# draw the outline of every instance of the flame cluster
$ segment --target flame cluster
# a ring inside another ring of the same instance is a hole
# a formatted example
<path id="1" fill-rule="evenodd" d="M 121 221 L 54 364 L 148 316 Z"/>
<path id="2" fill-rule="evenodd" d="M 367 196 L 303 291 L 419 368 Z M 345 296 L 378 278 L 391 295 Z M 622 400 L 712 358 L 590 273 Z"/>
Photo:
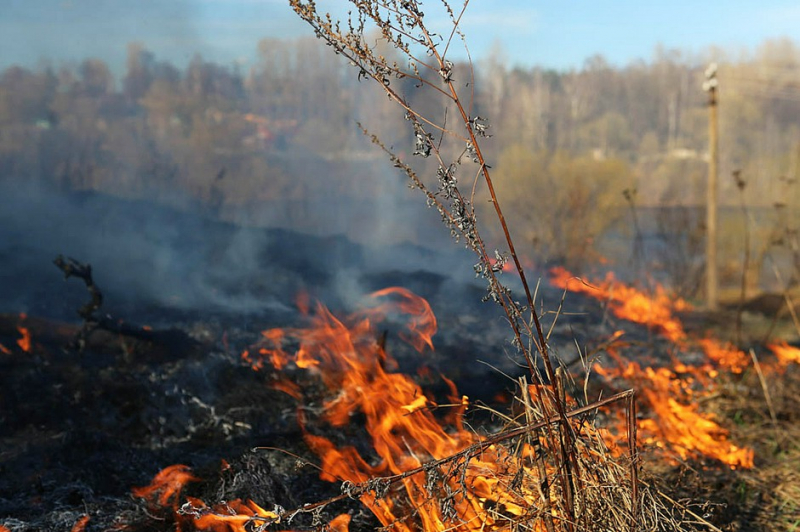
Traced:
<path id="1" fill-rule="evenodd" d="M 784 367 L 793 364 L 800 364 L 800 349 L 789 345 L 785 342 L 767 345 L 774 354 L 775 354 L 780 365 Z"/>
<path id="2" fill-rule="evenodd" d="M 318 373 L 332 395 L 323 405 L 322 420 L 332 427 L 346 427 L 354 413 L 363 414 L 375 457 L 365 457 L 352 446 L 339 447 L 326 437 L 305 432 L 304 441 L 321 459 L 321 478 L 329 482 L 343 481 L 352 486 L 367 484 L 371 479 L 392 477 L 454 455 L 480 439 L 477 435 L 464 429 L 461 416 L 468 405 L 467 397 L 459 397 L 454 385 L 449 380 L 451 408 L 442 420 L 434 415 L 435 401 L 410 377 L 393 371 L 398 365 L 378 342 L 374 325 L 388 316 L 402 314 L 405 318 L 405 326 L 399 337 L 420 352 L 433 349 L 432 337 L 437 329 L 436 319 L 427 301 L 404 289 L 391 288 L 371 294 L 373 305 L 368 309 L 343 319 L 337 318 L 321 304 L 317 305 L 308 328 L 264 331 L 258 359 L 249 353 L 247 357 L 256 369 L 266 360 L 279 370 L 291 364 Z M 423 530 L 492 530 L 501 528 L 508 518 L 524 515 L 530 505 L 522 489 L 512 490 L 508 485 L 517 470 L 516 462 L 499 447 L 487 446 L 479 457 L 465 457 L 466 463 L 456 461 L 408 476 L 391 485 L 376 485 L 375 489 L 358 492 L 359 498 L 383 524 L 400 531 Z M 506 515 L 493 517 L 485 510 L 485 506 L 502 507 Z M 287 341 L 299 344 L 291 354 L 284 349 Z"/>
<path id="3" fill-rule="evenodd" d="M 551 281 L 554 286 L 573 292 L 582 293 L 604 302 L 611 313 L 620 318 L 649 327 L 671 342 L 681 352 L 700 349 L 705 355 L 705 361 L 696 365 L 687 365 L 674 358 L 668 367 L 642 367 L 639 363 L 627 360 L 620 353 L 614 342 L 623 334 L 620 330 L 608 344 L 607 351 L 616 363 L 615 367 L 607 368 L 594 364 L 593 370 L 610 381 L 622 379 L 631 384 L 640 392 L 641 406 L 648 414 L 637 422 L 645 442 L 655 447 L 663 448 L 683 459 L 705 457 L 716 459 L 732 467 L 753 467 L 753 450 L 736 446 L 728 440 L 729 432 L 718 424 L 710 414 L 700 412 L 697 401 L 713 389 L 713 380 L 721 370 L 740 375 L 750 364 L 750 356 L 733 346 L 710 337 L 694 339 L 686 331 L 675 313 L 691 309 L 690 305 L 680 298 L 672 298 L 661 286 L 657 286 L 652 295 L 618 282 L 610 272 L 603 280 L 590 283 L 582 281 L 563 268 L 556 268 L 551 271 Z M 779 366 L 770 368 L 776 372 L 789 364 L 800 362 L 800 350 L 784 344 L 773 344 L 768 346 L 776 355 Z"/>
<path id="4" fill-rule="evenodd" d="M 157 508 L 162 508 L 171 506 L 177 511 L 181 493 L 187 483 L 200 481 L 200 479 L 192 475 L 189 467 L 181 464 L 177 464 L 166 467 L 157 474 L 149 485 L 144 487 L 137 487 L 132 489 L 132 494 L 149 502 L 152 507 Z"/>
<path id="5" fill-rule="evenodd" d="M 625 285 L 617 280 L 612 272 L 608 272 L 603 280 L 589 283 L 578 278 L 562 267 L 557 267 L 550 270 L 552 286 L 577 293 L 581 293 L 606 303 L 610 311 L 618 318 L 650 327 L 681 349 L 687 349 L 693 341 L 686 332 L 676 313 L 691 310 L 691 305 L 681 298 L 673 297 L 661 285 L 656 285 L 651 295 L 634 287 Z M 741 350 L 712 338 L 694 340 L 704 351 L 708 359 L 714 362 L 718 368 L 740 374 L 749 364 L 749 357 Z M 713 373 L 717 368 L 704 367 L 703 369 Z"/>
<path id="6" fill-rule="evenodd" d="M 322 480 L 342 483 L 343 489 L 366 505 L 383 525 L 404 532 L 415 530 L 507 530 L 511 521 L 528 520 L 535 531 L 542 511 L 536 473 L 528 468 L 536 453 L 525 443 L 513 457 L 504 447 L 485 443 L 478 452 L 462 452 L 482 439 L 463 427 L 462 416 L 469 404 L 466 397 L 459 397 L 454 384 L 444 379 L 450 388 L 449 407 L 441 417 L 433 414 L 438 405 L 411 377 L 395 372 L 397 364 L 379 342 L 374 325 L 390 316 L 405 317 L 401 338 L 420 352 L 430 351 L 437 324 L 428 302 L 404 289 L 394 288 L 373 293 L 369 309 L 339 319 L 319 303 L 311 311 L 304 297 L 299 302 L 309 321 L 307 328 L 264 330 L 261 343 L 242 355 L 257 371 L 269 364 L 277 369 L 297 368 L 316 373 L 329 392 L 320 419 L 314 420 L 315 431 L 326 426 L 344 431 L 354 413 L 363 416 L 375 455 L 364 456 L 354 446 L 339 446 L 324 436 L 311 433 L 304 413 L 298 411 L 306 445 L 319 456 Z M 213 507 L 188 496 L 178 512 L 183 516 L 193 516 L 191 526 L 198 530 L 241 532 L 266 524 L 280 524 L 282 516 L 250 502 L 235 501 Z M 159 473 L 151 486 L 136 489 L 133 494 L 164 505 L 175 505 L 183 484 L 195 480 L 184 466 L 173 466 Z M 332 530 L 346 532 L 351 517 L 342 514 L 329 523 Z M 274 386 L 295 396 L 302 393 L 294 385 L 280 381 Z"/>
<path id="7" fill-rule="evenodd" d="M 241 358 L 255 370 L 272 368 L 284 376 L 289 368 L 315 373 L 328 391 L 318 419 L 311 424 L 302 410 L 297 413 L 307 445 L 320 459 L 321 479 L 342 484 L 344 494 L 360 499 L 384 526 L 404 532 L 415 530 L 504 530 L 514 523 L 526 522 L 532 530 L 544 530 L 542 497 L 537 472 L 531 469 L 537 453 L 527 444 L 520 446 L 514 457 L 501 445 L 482 445 L 481 454 L 461 453 L 466 449 L 486 441 L 463 427 L 463 415 L 470 403 L 449 380 L 449 408 L 443 416 L 433 414 L 440 405 L 411 378 L 396 371 L 398 365 L 379 340 L 375 325 L 391 317 L 402 316 L 405 326 L 398 336 L 421 353 L 431 350 L 438 323 L 427 301 L 400 287 L 372 293 L 372 304 L 364 310 L 340 319 L 319 303 L 312 306 L 305 295 L 297 301 L 308 322 L 307 327 L 264 330 L 258 344 L 245 351 Z M 642 441 L 682 459 L 709 457 L 736 468 L 753 466 L 753 451 L 731 443 L 728 432 L 697 406 L 720 369 L 736 374 L 747 368 L 747 356 L 740 350 L 710 338 L 692 339 L 675 313 L 690 308 L 684 300 L 672 298 L 660 286 L 652 296 L 616 282 L 612 274 L 594 285 L 576 281 L 565 269 L 553 270 L 552 284 L 605 301 L 615 316 L 652 328 L 679 349 L 701 349 L 707 361 L 693 367 L 674 359 L 669 367 L 647 367 L 624 358 L 621 353 L 623 331 L 616 332 L 604 347 L 616 363 L 612 368 L 595 365 L 593 370 L 611 382 L 621 379 L 638 390 L 641 416 L 637 421 Z M 212 507 L 190 496 L 178 510 L 182 486 L 197 479 L 183 466 L 172 466 L 159 473 L 150 487 L 134 489 L 134 494 L 162 506 L 172 506 L 194 529 L 221 532 L 245 532 L 256 526 L 281 524 L 282 513 L 265 509 L 252 501 L 232 501 Z M 340 446 L 318 432 L 326 426 L 344 431 L 355 414 L 362 416 L 374 451 L 366 456 L 352 446 Z M 770 345 L 782 367 L 800 361 L 800 350 L 784 344 Z M 285 376 L 270 384 L 300 401 L 304 392 Z M 336 532 L 348 531 L 350 516 L 343 513 L 328 524 Z M 624 440 L 610 431 L 601 432 L 613 446 Z"/>

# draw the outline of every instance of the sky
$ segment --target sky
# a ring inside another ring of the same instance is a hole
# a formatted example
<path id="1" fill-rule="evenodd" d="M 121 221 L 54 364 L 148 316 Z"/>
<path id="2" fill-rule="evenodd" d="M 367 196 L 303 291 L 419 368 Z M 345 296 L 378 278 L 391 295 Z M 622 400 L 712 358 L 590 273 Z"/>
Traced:
<path id="1" fill-rule="evenodd" d="M 658 45 L 668 49 L 679 49 L 690 56 L 700 56 L 713 45 L 732 53 L 752 51 L 767 38 L 800 37 L 800 3 L 796 0 L 605 0 L 471 0 L 462 24 L 473 58 L 480 59 L 493 51 L 500 51 L 508 64 L 526 67 L 539 66 L 564 70 L 580 68 L 586 59 L 599 53 L 612 65 L 623 66 L 639 59 L 650 59 Z M 287 0 L 0 0 L 0 69 L 13 65 L 35 66 L 43 60 L 56 64 L 80 61 L 91 56 L 108 62 L 115 72 L 123 72 L 127 42 L 140 41 L 159 58 L 183 66 L 198 52 L 207 60 L 229 65 L 236 63 L 246 66 L 254 61 L 257 42 L 265 37 L 292 38 L 311 35 L 310 29 L 291 11 Z M 319 5 L 347 9 L 346 0 L 320 0 Z M 422 4 L 431 8 L 437 2 L 428 0 Z"/>

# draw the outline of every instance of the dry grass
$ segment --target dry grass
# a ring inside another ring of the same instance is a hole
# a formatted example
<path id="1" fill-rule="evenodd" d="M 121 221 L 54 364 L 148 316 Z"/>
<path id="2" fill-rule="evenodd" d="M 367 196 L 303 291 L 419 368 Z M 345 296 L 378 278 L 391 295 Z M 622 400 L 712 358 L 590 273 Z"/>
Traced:
<path id="1" fill-rule="evenodd" d="M 710 406 L 718 411 L 720 416 L 735 421 L 731 428 L 731 437 L 754 449 L 757 457 L 756 466 L 753 470 L 740 472 L 734 484 L 735 493 L 731 493 L 731 511 L 741 507 L 743 514 L 751 516 L 752 522 L 747 525 L 752 530 L 800 530 L 800 374 L 797 367 L 791 367 L 784 373 L 768 372 L 765 377 L 775 416 L 773 420 L 756 371 L 750 371 L 739 380 L 731 380 L 722 387 L 720 396 Z"/>
<path id="2" fill-rule="evenodd" d="M 639 457 L 637 453 L 620 455 L 611 453 L 593 415 L 582 419 L 572 425 L 574 446 L 573 479 L 575 487 L 575 499 L 572 509 L 566 506 L 567 496 L 557 488 L 549 500 L 551 516 L 546 516 L 540 521 L 546 524 L 548 530 L 564 530 L 572 526 L 577 531 L 595 532 L 618 530 L 663 531 L 694 530 L 679 507 L 671 503 L 654 489 L 652 481 L 639 482 Z M 523 406 L 523 412 L 519 417 L 528 421 L 545 418 L 545 414 L 538 409 L 535 401 L 531 401 L 528 392 L 530 388 L 522 381 L 515 401 Z M 542 435 L 529 433 L 525 435 L 528 442 L 534 444 Z M 540 475 L 529 474 L 528 482 L 534 483 L 539 481 Z M 571 511 L 572 523 L 562 521 Z"/>

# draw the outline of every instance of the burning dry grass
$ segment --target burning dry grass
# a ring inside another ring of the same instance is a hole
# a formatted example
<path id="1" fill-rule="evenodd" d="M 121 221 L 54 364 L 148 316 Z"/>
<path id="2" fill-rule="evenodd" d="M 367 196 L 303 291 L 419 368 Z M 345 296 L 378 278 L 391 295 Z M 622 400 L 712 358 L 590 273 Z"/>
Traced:
<path id="1" fill-rule="evenodd" d="M 391 314 L 404 314 L 406 327 L 398 336 L 420 352 L 430 349 L 437 322 L 427 302 L 404 289 L 390 289 L 374 294 L 376 304 L 364 312 L 339 318 L 321 305 L 311 308 L 306 299 L 299 302 L 308 319 L 308 327 L 265 331 L 262 342 L 241 357 L 256 369 L 275 368 L 273 386 L 299 401 L 297 417 L 305 445 L 318 456 L 321 480 L 339 484 L 341 494 L 286 510 L 276 501 L 208 501 L 184 495 L 185 485 L 198 479 L 183 465 L 171 466 L 157 475 L 152 485 L 134 490 L 158 515 L 171 515 L 174 528 L 238 532 L 295 527 L 295 518 L 308 513 L 314 517 L 306 528 L 348 531 L 352 516 L 346 513 L 323 520 L 320 512 L 348 500 L 359 500 L 386 529 L 404 532 L 517 530 L 556 532 L 717 529 L 704 516 L 661 492 L 654 481 L 638 479 L 641 467 L 637 433 L 683 468 L 710 462 L 723 477 L 741 479 L 739 486 L 749 487 L 746 475 L 760 479 L 759 488 L 772 488 L 773 498 L 760 496 L 758 501 L 775 510 L 758 514 L 788 523 L 795 510 L 796 474 L 788 474 L 780 462 L 796 463 L 797 442 L 787 439 L 779 414 L 795 419 L 785 408 L 791 402 L 780 394 L 769 401 L 771 430 L 776 431 L 770 447 L 763 439 L 733 443 L 734 432 L 712 416 L 708 389 L 717 390 L 717 409 L 725 418 L 724 404 L 742 416 L 754 402 L 736 406 L 736 386 L 729 398 L 711 379 L 723 374 L 733 383 L 750 377 L 748 356 L 736 348 L 710 339 L 691 339 L 673 311 L 689 308 L 660 289 L 652 297 L 607 279 L 593 287 L 580 283 L 576 289 L 604 301 L 617 316 L 654 329 L 677 349 L 700 346 L 706 357 L 702 364 L 649 367 L 624 359 L 612 341 L 604 347 L 618 365 L 602 370 L 608 388 L 624 390 L 600 401 L 566 394 L 567 377 L 551 354 L 522 265 L 510 236 L 479 141 L 487 135 L 488 121 L 472 114 L 472 102 L 458 95 L 462 81 L 447 53 L 468 3 L 457 13 L 445 2 L 441 3 L 452 27 L 440 34 L 429 29 L 419 2 L 394 0 L 357 2 L 344 22 L 318 10 L 315 1 L 290 0 L 293 8 L 327 44 L 357 67 L 359 78 L 372 78 L 404 111 L 415 136 L 414 155 L 434 160 L 437 168 L 426 184 L 411 167 L 374 138 L 440 215 L 451 233 L 476 253 L 475 273 L 486 282 L 486 299 L 501 306 L 513 333 L 513 343 L 533 383 L 520 380 L 515 407 L 503 427 L 489 435 L 466 429 L 463 415 L 473 405 L 451 385 L 446 406 L 403 373 L 379 340 L 374 324 Z M 508 252 L 490 249 L 480 235 L 474 208 L 479 181 L 487 188 Z M 458 117 L 459 126 L 448 125 L 448 113 L 424 115 L 410 105 L 403 88 L 412 85 L 434 94 Z M 321 399 L 308 397 L 307 392 L 285 376 L 291 371 L 312 374 L 325 389 Z M 525 292 L 523 304 L 497 278 L 511 261 Z M 367 34 L 376 28 L 382 40 L 409 61 L 406 66 L 380 55 Z M 616 434 L 601 427 L 595 414 L 601 409 L 620 415 Z M 353 444 L 353 419 L 362 421 L 370 446 Z M 633 390 L 624 389 L 631 385 L 640 390 L 643 415 L 637 417 Z M 750 471 L 756 455 L 763 461 L 763 475 Z M 562 270 L 553 276 L 567 288 L 571 275 Z M 762 457 L 767 452 L 783 456 L 780 461 Z M 22 350 L 31 344 L 22 329 Z M 759 371 L 759 389 L 768 390 Z M 404 77 L 416 83 L 397 84 Z"/>
<path id="2" fill-rule="evenodd" d="M 178 522 L 198 530 L 242 532 L 269 525 L 289 526 L 300 513 L 317 512 L 346 499 L 358 499 L 376 516 L 384 529 L 403 531 L 464 530 L 602 531 L 615 530 L 688 530 L 679 513 L 648 485 L 638 483 L 638 460 L 633 429 L 627 436 L 629 454 L 610 453 L 604 432 L 596 426 L 594 412 L 600 407 L 626 408 L 634 429 L 633 392 L 625 392 L 583 407 L 565 394 L 562 372 L 555 386 L 529 384 L 521 377 L 511 416 L 495 413 L 506 421 L 501 429 L 487 436 L 465 429 L 463 415 L 471 405 L 450 383 L 449 405 L 441 405 L 410 378 L 391 369 L 398 366 L 379 341 L 373 325 L 394 313 L 407 313 L 406 328 L 400 337 L 421 352 L 430 348 L 437 324 L 428 303 L 406 290 L 396 288 L 372 294 L 376 302 L 369 309 L 340 319 L 318 304 L 312 313 L 303 301 L 309 320 L 308 327 L 264 331 L 262 343 L 249 350 L 246 358 L 255 370 L 265 369 L 265 362 L 279 370 L 276 388 L 285 390 L 286 369 L 315 373 L 327 390 L 320 408 L 308 408 L 314 400 L 293 387 L 293 396 L 301 401 L 298 413 L 306 445 L 320 458 L 320 479 L 340 484 L 341 495 L 288 510 L 275 505 L 270 511 L 252 501 L 236 501 L 208 506 L 203 500 L 187 497 L 180 507 Z M 195 480 L 183 466 L 174 466 L 159 473 L 152 486 L 137 489 L 136 495 L 176 510 L 183 482 Z M 350 434 L 354 417 L 362 417 L 373 448 L 368 453 L 352 445 L 339 445 L 325 433 L 331 430 Z M 550 397 L 555 395 L 569 407 L 566 429 Z M 561 480 L 560 452 L 568 445 L 567 483 Z M 349 517 L 340 515 L 329 524 L 337 530 L 347 530 Z"/>
<path id="3" fill-rule="evenodd" d="M 646 461 L 647 467 L 659 480 L 658 486 L 676 500 L 709 502 L 695 512 L 703 514 L 721 530 L 732 531 L 767 531 L 782 532 L 798 530 L 800 526 L 800 427 L 798 416 L 800 405 L 800 376 L 796 368 L 782 375 L 767 376 L 777 421 L 772 420 L 756 371 L 747 370 L 741 375 L 728 375 L 720 379 L 713 395 L 703 401 L 704 410 L 715 413 L 718 418 L 727 420 L 731 438 L 754 451 L 754 467 L 749 469 L 735 469 L 717 468 L 701 460 L 682 461 L 676 465 L 654 459 Z"/>
<path id="4" fill-rule="evenodd" d="M 766 345 L 774 356 L 766 355 L 761 362 L 752 349 L 749 356 L 732 345 L 711 337 L 696 339 L 686 332 L 674 313 L 688 309 L 684 302 L 674 303 L 660 290 L 650 299 L 642 292 L 620 284 L 611 276 L 598 283 L 577 282 L 564 270 L 555 271 L 554 280 L 557 285 L 584 293 L 604 302 L 615 316 L 652 328 L 678 348 L 666 366 L 644 367 L 621 356 L 626 346 L 618 334 L 604 347 L 616 364 L 610 368 L 594 367 L 610 384 L 621 379 L 642 391 L 641 405 L 646 414 L 638 423 L 646 447 L 668 452 L 660 458 L 653 455 L 646 463 L 649 470 L 661 479 L 658 485 L 676 499 L 692 501 L 711 501 L 704 510 L 694 509 L 728 530 L 796 530 L 800 525 L 800 507 L 797 502 L 800 495 L 800 435 L 797 414 L 800 403 L 799 349 L 784 343 Z M 701 349 L 707 359 L 689 366 L 676 357 L 694 349 Z M 728 464 L 730 469 L 715 467 L 709 458 Z M 624 302 L 625 296 L 635 299 L 635 306 Z"/>
<path id="5" fill-rule="evenodd" d="M 165 521 L 162 530 L 178 525 L 180 529 L 248 532 L 269 525 L 269 530 L 305 530 L 316 527 L 298 516 L 315 512 L 317 523 L 339 531 L 368 529 L 355 513 L 336 515 L 347 500 L 358 500 L 371 510 L 386 530 L 791 530 L 798 522 L 798 408 L 800 403 L 797 349 L 784 343 L 771 346 L 775 356 L 763 352 L 757 373 L 754 363 L 735 371 L 714 360 L 699 360 L 696 368 L 669 358 L 670 369 L 646 367 L 623 359 L 629 348 L 619 333 L 603 345 L 608 353 L 616 352 L 619 367 L 605 368 L 607 381 L 595 380 L 607 391 L 630 385 L 642 391 L 636 398 L 641 411 L 636 424 L 646 448 L 631 461 L 625 392 L 593 404 L 564 394 L 571 385 L 561 371 L 554 387 L 519 381 L 511 412 L 494 414 L 506 421 L 490 433 L 466 430 L 463 413 L 476 407 L 450 383 L 446 401 L 419 386 L 414 379 L 399 372 L 378 331 L 391 318 L 399 328 L 396 336 L 425 355 L 431 349 L 437 321 L 426 301 L 401 288 L 379 291 L 365 310 L 341 317 L 301 297 L 300 304 L 307 314 L 305 326 L 265 331 L 259 344 L 248 350 L 247 360 L 273 386 L 296 399 L 306 445 L 319 456 L 323 479 L 339 485 L 342 494 L 283 510 L 281 497 L 255 497 L 260 500 L 214 498 L 195 488 L 204 484 L 185 466 L 172 466 L 159 473 L 151 486 L 136 489 L 133 494 L 147 501 L 147 510 Z M 564 427 L 554 406 L 546 401 L 550 395 L 562 398 L 567 408 L 569 439 L 558 431 Z M 561 483 L 562 468 L 556 457 L 565 441 L 570 442 L 568 484 Z M 624 427 L 614 436 L 607 429 L 608 415 L 594 416 L 598 408 L 609 408 L 612 423 L 619 412 Z M 9 338 L 22 338 L 22 319 L 9 325 Z M 731 453 L 733 469 L 722 465 L 721 455 Z M 703 350 L 687 337 L 681 348 Z M 635 482 L 633 465 L 643 468 L 641 482 Z M 709 446 L 697 444 L 709 426 Z M 682 407 L 663 413 L 659 405 Z M 22 345 L 7 343 L 23 354 Z M 41 342 L 34 333 L 32 346 Z"/>
<path id="6" fill-rule="evenodd" d="M 671 298 L 661 286 L 651 296 L 642 291 L 617 282 L 611 273 L 601 282 L 587 283 L 574 277 L 561 267 L 552 271 L 552 281 L 556 286 L 585 294 L 601 301 L 618 317 L 652 328 L 682 352 L 688 351 L 694 346 L 701 347 L 706 359 L 696 364 L 685 364 L 674 355 L 667 366 L 661 361 L 649 366 L 628 359 L 621 354 L 625 344 L 617 342 L 623 333 L 619 330 L 604 347 L 614 363 L 613 367 L 594 366 L 595 371 L 600 374 L 612 385 L 621 380 L 641 391 L 642 406 L 647 415 L 638 421 L 639 428 L 643 433 L 645 443 L 668 450 L 683 460 L 700 457 L 711 457 L 732 467 L 753 467 L 753 450 L 736 445 L 730 441 L 728 432 L 710 414 L 701 412 L 696 404 L 714 388 L 714 378 L 722 370 L 737 374 L 742 372 L 747 366 L 748 357 L 740 350 L 711 338 L 693 339 L 686 333 L 675 312 L 690 308 L 683 300 Z"/>

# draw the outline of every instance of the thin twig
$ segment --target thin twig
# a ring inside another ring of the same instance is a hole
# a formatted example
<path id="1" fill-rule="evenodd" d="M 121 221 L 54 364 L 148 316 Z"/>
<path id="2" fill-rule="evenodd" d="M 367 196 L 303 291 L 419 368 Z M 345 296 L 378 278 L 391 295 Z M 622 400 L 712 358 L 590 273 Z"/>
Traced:
<path id="1" fill-rule="evenodd" d="M 764 394 L 765 399 L 773 425 L 777 427 L 778 423 L 776 414 L 773 405 L 767 384 L 755 351 L 751 348 L 749 351 Z"/>

